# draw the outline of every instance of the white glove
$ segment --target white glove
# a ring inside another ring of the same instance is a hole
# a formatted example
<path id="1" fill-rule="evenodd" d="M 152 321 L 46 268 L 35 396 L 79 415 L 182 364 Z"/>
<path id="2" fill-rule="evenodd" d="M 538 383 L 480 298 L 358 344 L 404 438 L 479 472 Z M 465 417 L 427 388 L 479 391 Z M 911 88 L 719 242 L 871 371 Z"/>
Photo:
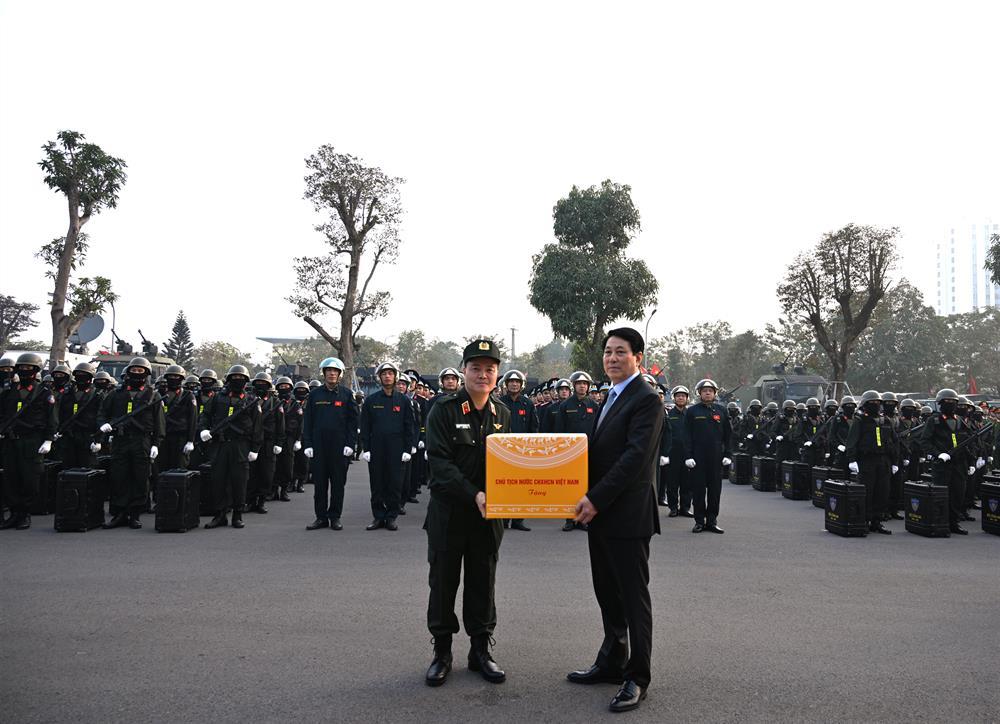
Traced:
<path id="1" fill-rule="evenodd" d="M 200 438 L 202 442 L 207 442 L 211 440 L 212 436 L 210 431 L 206 429 L 200 432 Z"/>
<path id="2" fill-rule="evenodd" d="M 155 446 L 151 446 L 149 456 L 150 460 L 155 460 L 158 456 L 158 447 L 154 445 Z"/>
<path id="3" fill-rule="evenodd" d="M 311 447 L 304 449 L 304 454 L 306 458 L 311 459 L 312 459 L 314 455 L 314 451 L 312 447 Z"/>
<path id="4" fill-rule="evenodd" d="M 730 458 L 726 457 L 723 457 L 721 462 L 723 466 L 730 466 L 732 462 Z"/>
<path id="5" fill-rule="evenodd" d="M 859 473 L 859 466 L 857 462 L 850 462 L 848 467 L 851 472 L 855 473 Z"/>
<path id="6" fill-rule="evenodd" d="M 908 467 L 910 464 L 910 460 L 904 459 L 903 462 L 904 467 Z"/>
<path id="7" fill-rule="evenodd" d="M 424 452 L 424 457 L 425 461 L 428 460 L 428 454 L 426 450 Z"/>
<path id="8" fill-rule="evenodd" d="M 894 476 L 899 471 L 899 467 L 896 465 L 892 465 L 891 467 L 891 471 Z"/>
<path id="9" fill-rule="evenodd" d="M 746 437 L 747 440 L 752 440 L 754 437 L 754 435 L 752 434 L 748 434 Z"/>
<path id="10" fill-rule="evenodd" d="M 194 449 L 194 442 L 186 442 L 183 448 L 183 454 L 190 454 Z"/>
<path id="11" fill-rule="evenodd" d="M 257 453 L 251 451 L 250 453 L 249 451 L 247 458 L 248 462 L 252 462 L 251 463 L 256 461 L 258 457 Z"/>
<path id="12" fill-rule="evenodd" d="M 987 460 L 988 464 L 992 465 L 994 460 L 995 459 L 991 456 L 987 458 Z"/>
<path id="13" fill-rule="evenodd" d="M 950 461 L 951 460 L 951 456 L 947 453 L 942 453 L 938 455 L 938 460 L 939 460 L 946 463 Z"/>
<path id="14" fill-rule="evenodd" d="M 985 467 L 986 461 L 981 457 L 979 458 L 978 458 L 975 464 L 976 469 L 982 468 L 984 465 Z"/>
<path id="15" fill-rule="evenodd" d="M 105 434 L 110 434 L 111 433 L 113 429 L 111 425 L 107 423 L 106 423 L 102 425 L 101 424 L 100 431 L 101 432 Z"/>
<path id="16" fill-rule="evenodd" d="M 781 435 L 779 435 L 775 437 L 775 440 L 779 442 L 783 441 L 784 437 Z"/>
<path id="17" fill-rule="evenodd" d="M 425 444 L 424 441 L 419 441 L 417 446 L 419 449 L 423 449 L 425 448 Z"/>
<path id="18" fill-rule="evenodd" d="M 53 441 L 58 441 L 62 436 L 60 433 L 56 432 L 53 437 Z"/>
<path id="19" fill-rule="evenodd" d="M 805 447 L 811 447 L 813 443 L 811 441 L 807 441 L 803 443 L 804 448 Z"/>
<path id="20" fill-rule="evenodd" d="M 669 464 L 669 458 L 665 456 L 660 456 L 659 459 L 659 464 L 661 467 L 666 465 Z"/>
<path id="21" fill-rule="evenodd" d="M 846 447 L 843 445 L 838 445 L 837 448 L 838 451 L 842 453 L 846 452 Z"/>
<path id="22" fill-rule="evenodd" d="M 410 454 L 416 454 L 417 450 L 417 448 L 415 447 L 411 447 Z"/>
<path id="23" fill-rule="evenodd" d="M 47 440 L 43 442 L 38 450 L 38 454 L 43 455 L 48 454 L 51 450 L 52 445 L 52 441 Z"/>
<path id="24" fill-rule="evenodd" d="M 685 464 L 687 468 L 692 469 L 696 466 L 696 461 L 690 458 L 685 460 Z"/>
<path id="25" fill-rule="evenodd" d="M 301 441 L 297 440 L 293 443 L 293 451 L 297 452 L 297 451 L 301 450 L 302 446 L 302 445 Z"/>
<path id="26" fill-rule="evenodd" d="M 404 452 L 401 459 L 403 463 L 409 462 L 411 459 L 411 454 L 409 453 Z"/>
<path id="27" fill-rule="evenodd" d="M 669 456 L 667 457 L 666 458 L 666 464 L 668 464 L 669 466 L 670 460 Z"/>
<path id="28" fill-rule="evenodd" d="M 102 447 L 101 444 L 97 443 L 91 443 L 90 447 L 90 451 L 95 454 L 100 452 Z"/>
<path id="29" fill-rule="evenodd" d="M 346 446 L 343 449 L 343 456 L 345 457 L 349 457 L 353 456 L 354 451 L 352 447 Z"/>
<path id="30" fill-rule="evenodd" d="M 830 458 L 830 453 L 825 453 L 824 456 L 825 460 L 826 459 Z"/>
<path id="31" fill-rule="evenodd" d="M 274 455 L 276 455 L 276 456 L 281 454 L 283 449 L 281 446 L 275 445 L 272 449 Z"/>
<path id="32" fill-rule="evenodd" d="M 371 455 L 370 451 L 365 451 L 361 454 L 361 458 L 364 462 L 369 463 L 370 463 L 371 459 Z"/>
<path id="33" fill-rule="evenodd" d="M 972 475 L 975 473 L 976 469 L 974 466 L 970 466 L 968 469 L 968 475 Z"/>

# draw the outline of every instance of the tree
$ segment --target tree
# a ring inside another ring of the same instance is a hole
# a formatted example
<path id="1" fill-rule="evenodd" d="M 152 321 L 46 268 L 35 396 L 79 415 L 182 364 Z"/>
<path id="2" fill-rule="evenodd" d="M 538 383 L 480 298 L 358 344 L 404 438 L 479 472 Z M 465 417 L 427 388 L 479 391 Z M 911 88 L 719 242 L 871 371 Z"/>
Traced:
<path id="1" fill-rule="evenodd" d="M 166 355 L 190 372 L 193 368 L 194 359 L 193 355 L 194 347 L 191 337 L 191 332 L 183 310 L 179 310 L 172 328 L 172 334 L 169 340 L 163 344 Z"/>
<path id="2" fill-rule="evenodd" d="M 11 346 L 10 342 L 20 334 L 38 325 L 33 316 L 39 309 L 39 306 L 26 302 L 19 302 L 14 297 L 6 295 L 0 295 L 0 352 Z"/>
<path id="3" fill-rule="evenodd" d="M 607 324 L 619 319 L 640 320 L 645 307 L 656 302 L 658 282 L 643 261 L 628 259 L 624 253 L 633 236 L 640 228 L 639 214 L 631 199 L 629 186 L 606 180 L 601 185 L 582 190 L 574 186 L 567 197 L 558 201 L 553 209 L 553 228 L 557 243 L 546 244 L 540 253 L 534 254 L 529 299 L 533 307 L 549 318 L 553 332 L 573 342 L 572 362 L 575 367 L 603 376 L 600 346 Z"/>
<path id="4" fill-rule="evenodd" d="M 839 230 L 825 234 L 813 250 L 798 255 L 788 268 L 783 281 L 778 288 L 778 298 L 785 314 L 808 323 L 829 361 L 834 381 L 845 381 L 851 354 L 858 340 L 867 330 L 876 307 L 891 288 L 890 275 L 897 260 L 896 239 L 900 230 L 895 227 L 888 229 L 850 224 Z"/>
<path id="5" fill-rule="evenodd" d="M 990 239 L 990 246 L 987 251 L 987 255 L 985 263 L 985 268 L 990 272 L 991 280 L 994 285 L 1000 285 L 1000 234 L 994 233 Z"/>
<path id="6" fill-rule="evenodd" d="M 1000 310 L 993 308 L 948 316 L 944 321 L 950 331 L 948 342 L 950 357 L 948 368 L 948 384 L 960 392 L 969 390 L 973 379 L 980 390 L 989 389 L 996 393 L 1000 392 Z"/>
<path id="7" fill-rule="evenodd" d="M 331 250 L 326 255 L 297 258 L 294 263 L 297 284 L 288 299 L 294 311 L 335 349 L 347 368 L 347 380 L 350 385 L 354 374 L 354 349 L 357 336 L 365 321 L 383 316 L 387 313 L 390 296 L 388 292 L 371 289 L 370 284 L 380 263 L 392 263 L 396 258 L 399 242 L 398 225 L 402 215 L 399 187 L 405 180 L 388 176 L 379 168 L 365 165 L 362 160 L 348 154 L 337 153 L 332 145 L 324 145 L 306 160 L 307 169 L 305 198 L 312 202 L 316 211 L 329 216 L 329 220 L 315 227 L 324 237 Z M 315 318 L 326 311 L 338 314 L 340 323 L 339 334 L 331 334 Z"/>
<path id="8" fill-rule="evenodd" d="M 52 338 L 50 353 L 50 365 L 55 365 L 64 355 L 70 337 L 83 319 L 65 311 L 71 288 L 70 276 L 74 268 L 81 229 L 91 218 L 106 208 L 116 208 L 118 201 L 118 195 L 127 178 L 125 161 L 107 154 L 97 145 L 85 142 L 84 134 L 72 131 L 59 131 L 56 141 L 50 141 L 42 147 L 44 158 L 38 163 L 45 175 L 44 182 L 52 189 L 65 195 L 68 204 L 69 222 L 67 234 L 56 248 L 58 255 L 54 268 L 54 290 L 51 304 Z M 95 290 L 105 287 L 110 295 L 110 281 L 105 285 L 94 283 Z M 72 303 L 74 309 L 81 309 L 78 300 Z M 106 297 L 98 310 L 103 308 L 103 304 L 114 299 Z M 102 303 L 101 299 L 92 297 L 94 303 Z M 97 276 L 94 281 L 108 281 Z"/>
<path id="9" fill-rule="evenodd" d="M 246 366 L 253 372 L 252 365 L 249 361 L 249 355 L 241 351 L 231 344 L 223 341 L 207 341 L 196 347 L 193 352 L 193 358 L 192 369 L 198 370 L 195 374 L 207 368 L 215 370 L 220 379 L 224 378 L 230 367 L 239 364 Z"/>

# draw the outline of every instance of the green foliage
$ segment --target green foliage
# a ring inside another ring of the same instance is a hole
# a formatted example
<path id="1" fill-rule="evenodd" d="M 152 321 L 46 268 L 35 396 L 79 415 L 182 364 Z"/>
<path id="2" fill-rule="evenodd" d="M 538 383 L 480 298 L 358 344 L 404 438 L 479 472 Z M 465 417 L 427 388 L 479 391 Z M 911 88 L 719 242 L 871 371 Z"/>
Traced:
<path id="1" fill-rule="evenodd" d="M 556 336 L 550 343 L 538 346 L 527 352 L 523 352 L 511 359 L 509 364 L 502 365 L 501 370 L 516 369 L 529 376 L 542 380 L 557 376 L 564 376 L 570 368 L 575 369 L 571 359 L 572 344 Z"/>
<path id="2" fill-rule="evenodd" d="M 118 300 L 118 296 L 112 289 L 110 279 L 100 276 L 96 276 L 92 278 L 83 277 L 76 283 L 71 283 L 69 288 L 68 299 L 71 305 L 68 315 L 69 321 L 69 334 L 74 334 L 85 317 L 100 313 L 109 305 Z"/>
<path id="3" fill-rule="evenodd" d="M 187 370 L 192 371 L 194 358 L 194 347 L 191 337 L 191 332 L 183 310 L 179 310 L 172 328 L 172 336 L 164 344 L 165 354 Z"/>
<path id="4" fill-rule="evenodd" d="M 35 257 L 40 259 L 49 267 L 44 274 L 50 279 L 55 280 L 61 259 L 66 250 L 66 236 L 56 238 L 45 244 L 35 253 Z M 77 236 L 75 249 L 70 262 L 70 271 L 74 272 L 85 264 L 89 248 L 89 237 L 87 233 L 81 231 Z"/>
<path id="5" fill-rule="evenodd" d="M 946 379 L 949 385 L 960 391 L 968 389 L 970 379 L 974 378 L 981 390 L 986 388 L 1000 394 L 1000 309 L 988 308 L 983 310 L 950 316 L 944 319 L 950 331 L 949 349 Z"/>
<path id="6" fill-rule="evenodd" d="M 39 323 L 32 316 L 39 310 L 39 306 L 26 302 L 19 302 L 14 297 L 7 295 L 0 295 L 0 349 L 5 349 L 9 346 L 13 347 L 12 340 L 18 335 L 34 327 Z"/>
<path id="7" fill-rule="evenodd" d="M 50 188 L 66 195 L 71 201 L 76 200 L 83 210 L 83 216 L 87 218 L 105 208 L 113 208 L 117 206 L 120 189 L 127 179 L 125 161 L 107 154 L 97 145 L 85 142 L 85 135 L 72 131 L 60 131 L 57 135 L 57 141 L 50 141 L 43 146 L 44 158 L 38 163 L 45 173 L 44 181 Z"/>
<path id="8" fill-rule="evenodd" d="M 993 234 L 990 239 L 990 246 L 987 252 L 985 267 L 990 273 L 992 283 L 996 285 L 1000 285 L 1000 234 Z"/>
<path id="9" fill-rule="evenodd" d="M 541 251 L 533 256 L 533 267 L 529 287 L 529 300 L 533 307 L 549 318 L 553 332 L 573 342 L 572 365 L 602 376 L 600 343 L 606 327 L 616 320 L 642 320 L 645 308 L 655 302 L 659 283 L 643 261 L 627 258 L 624 253 L 633 235 L 640 228 L 639 215 L 631 200 L 629 186 L 606 181 L 601 186 L 582 190 L 574 186 L 568 197 L 559 201 L 554 208 L 553 227 L 558 243 L 546 244 Z"/>
<path id="10" fill-rule="evenodd" d="M 249 355 L 241 351 L 231 344 L 224 341 L 206 341 L 195 348 L 193 352 L 193 361 L 191 368 L 197 374 L 207 368 L 215 370 L 222 379 L 230 367 L 237 364 L 242 364 L 248 367 L 253 374 L 257 371 L 249 361 Z"/>
<path id="11" fill-rule="evenodd" d="M 752 384 L 774 364 L 777 353 L 764 336 L 750 329 L 734 335 L 729 323 L 724 321 L 699 323 L 687 329 L 676 330 L 648 343 L 645 367 L 659 366 L 669 385 L 683 384 L 691 388 L 698 379 L 709 377 L 725 388 L 732 389 L 741 384 Z"/>

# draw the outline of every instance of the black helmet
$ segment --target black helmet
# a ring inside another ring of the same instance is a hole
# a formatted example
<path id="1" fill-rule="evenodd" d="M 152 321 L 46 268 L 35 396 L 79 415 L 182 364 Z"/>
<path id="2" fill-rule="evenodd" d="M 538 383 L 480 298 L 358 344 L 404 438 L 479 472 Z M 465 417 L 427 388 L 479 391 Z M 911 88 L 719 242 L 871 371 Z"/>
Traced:
<path id="1" fill-rule="evenodd" d="M 739 411 L 739 407 L 737 403 L 732 401 L 727 404 L 727 410 L 735 410 Z"/>
<path id="2" fill-rule="evenodd" d="M 269 387 L 271 387 L 272 379 L 269 373 L 262 371 L 256 374 L 253 379 L 254 382 L 262 381 L 267 382 Z"/>
<path id="3" fill-rule="evenodd" d="M 225 376 L 227 381 L 232 377 L 236 375 L 241 375 L 249 380 L 250 377 L 248 369 L 242 365 L 232 365 Z"/>
<path id="4" fill-rule="evenodd" d="M 185 377 L 186 375 L 185 371 L 182 366 L 175 364 L 167 367 L 163 374 L 164 377 L 173 375 L 176 376 Z"/>
<path id="5" fill-rule="evenodd" d="M 74 374 L 77 373 L 89 374 L 93 378 L 96 373 L 96 368 L 92 363 L 88 362 L 80 362 L 73 370 Z"/>
<path id="6" fill-rule="evenodd" d="M 957 403 L 959 399 L 959 395 L 952 389 L 948 388 L 944 388 L 939 391 L 936 396 L 935 401 L 938 404 L 946 400 L 951 400 Z"/>
<path id="7" fill-rule="evenodd" d="M 898 401 L 897 396 L 892 392 L 883 392 L 881 398 L 883 402 L 894 402 Z"/>
<path id="8" fill-rule="evenodd" d="M 199 376 L 199 379 L 204 379 L 208 378 L 216 381 L 220 380 L 217 374 L 213 369 L 204 369 Z"/>
<path id="9" fill-rule="evenodd" d="M 275 383 L 275 387 L 283 385 L 287 385 L 290 387 L 292 386 L 292 382 L 290 378 L 286 376 L 280 376 Z"/>
<path id="10" fill-rule="evenodd" d="M 187 376 L 184 381 L 183 386 L 187 389 L 197 389 L 200 385 L 200 381 L 197 376 L 192 374 Z"/>
<path id="11" fill-rule="evenodd" d="M 796 403 L 791 400 L 785 400 L 782 406 L 782 410 L 792 409 L 796 409 Z"/>
<path id="12" fill-rule="evenodd" d="M 13 368 L 15 365 L 15 359 L 8 357 L 3 357 L 0 361 L 0 369 L 4 369 Z"/>
<path id="13" fill-rule="evenodd" d="M 143 357 L 136 357 L 131 360 L 126 369 L 129 371 L 135 367 L 139 367 L 145 369 L 146 375 L 150 375 L 152 371 L 149 361 Z"/>
<path id="14" fill-rule="evenodd" d="M 300 389 L 304 388 L 308 390 L 310 385 L 302 379 L 294 384 L 294 389 Z M 280 379 L 279 382 L 280 384 Z"/>
<path id="15" fill-rule="evenodd" d="M 818 398 L 812 397 L 806 401 L 805 405 L 808 407 L 819 407 L 820 404 Z"/>
<path id="16" fill-rule="evenodd" d="M 916 408 L 917 406 L 914 400 L 909 398 L 904 398 L 900 404 L 900 409 Z"/>
<path id="17" fill-rule="evenodd" d="M 862 406 L 868 402 L 875 401 L 881 401 L 882 398 L 879 392 L 874 390 L 866 390 L 862 395 L 860 400 L 860 404 Z"/>
<path id="18" fill-rule="evenodd" d="M 16 364 L 17 367 L 30 366 L 35 368 L 36 372 L 41 370 L 44 363 L 42 358 L 39 354 L 31 352 L 25 352 L 18 356 Z"/>

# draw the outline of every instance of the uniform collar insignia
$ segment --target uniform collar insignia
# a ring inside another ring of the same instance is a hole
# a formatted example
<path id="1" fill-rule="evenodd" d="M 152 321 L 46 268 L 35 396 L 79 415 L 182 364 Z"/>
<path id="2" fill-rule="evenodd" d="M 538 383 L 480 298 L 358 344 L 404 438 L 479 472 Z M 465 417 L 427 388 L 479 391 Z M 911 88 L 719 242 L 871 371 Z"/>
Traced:
<path id="1" fill-rule="evenodd" d="M 470 414 L 471 407 L 468 401 L 463 401 L 461 407 L 463 414 L 466 415 Z"/>
<path id="2" fill-rule="evenodd" d="M 492 401 L 490 401 L 490 410 L 492 415 L 496 417 L 496 410 L 494 405 Z"/>

